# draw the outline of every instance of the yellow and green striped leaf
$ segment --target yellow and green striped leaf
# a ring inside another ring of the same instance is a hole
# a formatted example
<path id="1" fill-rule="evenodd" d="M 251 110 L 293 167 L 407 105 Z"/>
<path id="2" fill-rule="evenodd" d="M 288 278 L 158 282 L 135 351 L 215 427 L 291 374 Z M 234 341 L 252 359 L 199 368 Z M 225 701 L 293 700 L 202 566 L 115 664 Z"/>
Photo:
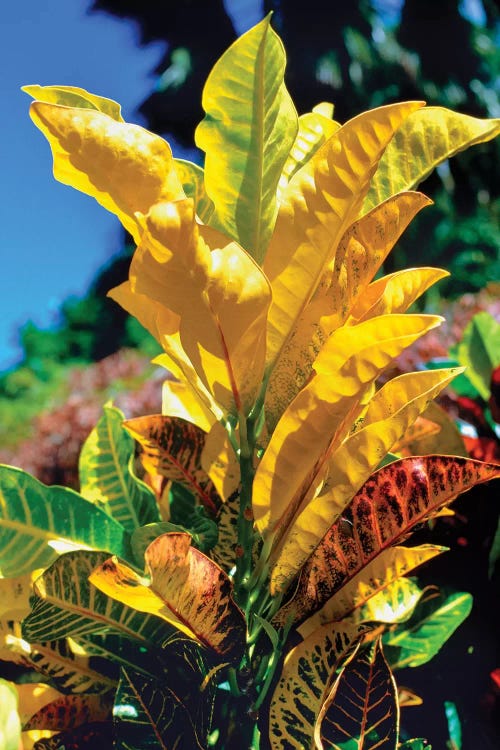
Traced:
<path id="1" fill-rule="evenodd" d="M 349 651 L 353 649 L 360 636 L 357 628 L 346 629 L 340 624 L 329 624 L 318 629 L 288 653 L 271 700 L 269 722 L 269 737 L 271 750 L 283 750 L 283 748 L 311 748 L 316 719 L 334 681 L 337 668 Z"/>
<path id="2" fill-rule="evenodd" d="M 132 291 L 141 294 L 162 305 L 166 302 L 179 319 L 180 343 L 201 380 L 222 408 L 233 413 L 249 412 L 261 387 L 264 367 L 266 339 L 266 324 L 271 292 L 269 283 L 259 266 L 240 246 L 215 230 L 196 222 L 192 200 L 187 199 L 174 203 L 160 203 L 143 219 L 144 233 L 131 263 L 130 278 Z"/>
<path id="3" fill-rule="evenodd" d="M 292 402 L 281 418 L 257 469 L 253 490 L 253 507 L 257 527 L 261 533 L 276 534 L 279 541 L 285 535 L 293 520 L 301 511 L 320 468 L 334 449 L 348 434 L 354 419 L 362 408 L 363 397 L 378 375 L 407 347 L 427 331 L 439 324 L 441 319 L 437 316 L 401 315 L 389 315 L 369 320 L 356 326 L 339 328 L 328 339 L 314 362 L 315 374 Z M 334 518 L 332 517 L 316 541 L 317 544 Z"/>
<path id="4" fill-rule="evenodd" d="M 232 598 L 232 584 L 226 573 L 202 553 L 190 546 L 189 534 L 171 533 L 160 536 L 150 544 L 145 554 L 146 566 L 151 579 L 149 584 L 132 570 L 114 558 L 103 563 L 90 575 L 90 581 L 108 596 L 134 608 L 138 611 L 153 614 L 182 629 L 185 634 L 208 646 L 225 659 L 238 662 L 244 651 L 246 627 L 244 616 Z"/>
<path id="5" fill-rule="evenodd" d="M 314 734 L 315 746 L 321 750 L 365 750 L 396 750 L 398 743 L 399 715 L 399 706 L 395 681 L 382 650 L 380 639 L 359 650 L 348 664 L 343 668 L 322 708 L 317 720 Z"/>
<path id="6" fill-rule="evenodd" d="M 273 300 L 269 313 L 267 357 L 268 367 L 272 369 L 282 348 L 294 330 L 300 316 L 316 290 L 326 267 L 332 260 L 342 236 L 358 215 L 372 175 L 387 144 L 396 130 L 411 112 L 420 107 L 420 103 L 411 102 L 383 107 L 360 115 L 339 128 L 297 173 L 288 186 L 279 209 L 276 225 L 265 259 L 263 268 L 272 285 Z"/>
<path id="7" fill-rule="evenodd" d="M 289 339 L 285 343 L 270 376 L 265 398 L 266 422 L 270 434 L 288 405 L 310 376 L 314 360 L 327 339 L 339 326 L 345 323 L 357 301 L 364 298 L 368 286 L 395 243 L 418 211 L 430 203 L 429 199 L 419 193 L 401 193 L 393 197 L 351 225 L 342 237 L 333 261 L 327 267 L 311 300 L 302 312 Z"/>
<path id="8" fill-rule="evenodd" d="M 90 664 L 90 656 L 82 653 L 82 648 L 71 648 L 71 639 L 63 639 L 59 640 L 30 644 L 30 651 L 28 659 L 30 666 L 45 677 L 61 692 L 65 694 L 105 694 L 116 687 L 116 681 L 98 671 L 98 668 Z"/>
<path id="9" fill-rule="evenodd" d="M 419 524 L 435 516 L 438 511 L 472 486 L 500 476 L 500 466 L 457 457 L 441 456 L 408 457 L 394 462 L 374 473 L 357 493 L 338 520 L 332 525 L 301 570 L 294 597 L 296 611 L 312 613 L 352 582 L 360 571 L 374 570 L 373 562 L 386 550 L 400 543 Z M 409 559 L 415 553 L 408 552 Z"/>
<path id="10" fill-rule="evenodd" d="M 141 234 L 135 217 L 136 211 L 146 215 L 152 205 L 163 200 L 178 200 L 184 198 L 184 191 L 175 170 L 170 147 L 166 141 L 137 125 L 121 122 L 96 109 L 68 107 L 36 100 L 30 106 L 30 116 L 35 124 L 48 139 L 54 158 L 54 176 L 63 183 L 71 186 L 95 198 L 105 208 L 116 215 L 137 243 Z"/>
<path id="11" fill-rule="evenodd" d="M 35 583 L 35 598 L 30 615 L 23 621 L 23 636 L 29 643 L 43 643 L 70 637 L 76 641 L 93 635 L 111 632 L 136 641 L 147 649 L 155 649 L 171 635 L 172 629 L 162 620 L 152 615 L 146 616 L 132 608 L 108 597 L 89 582 L 89 577 L 96 566 L 102 565 L 109 558 L 105 552 L 86 552 L 80 550 L 60 556 Z"/>
<path id="12" fill-rule="evenodd" d="M 93 94 L 81 88 L 72 86 L 50 86 L 28 85 L 22 87 L 22 90 L 37 101 L 65 106 L 75 108 L 93 109 L 108 115 L 113 119 L 119 122 L 123 122 L 120 104 L 110 99 Z"/>
<path id="13" fill-rule="evenodd" d="M 338 558 L 342 556 L 342 550 L 322 548 L 324 556 L 320 559 L 324 569 L 319 569 L 319 557 L 315 557 L 317 567 L 311 570 L 309 577 L 309 590 L 305 591 L 299 577 L 299 586 L 293 599 L 280 609 L 273 621 L 277 624 L 283 624 L 292 616 L 294 623 L 303 623 L 300 627 L 301 636 L 305 637 L 322 624 L 341 621 L 344 617 L 351 617 L 356 622 L 361 622 L 367 613 L 374 612 L 370 607 L 371 600 L 379 596 L 383 602 L 384 593 L 397 581 L 420 565 L 442 553 L 447 548 L 431 545 L 423 545 L 413 548 L 398 546 L 387 548 L 372 562 L 347 582 L 343 583 L 335 594 L 329 598 L 329 592 L 334 588 L 335 577 L 338 571 Z M 326 591 L 323 591 L 322 584 L 325 579 L 329 581 Z"/>
<path id="14" fill-rule="evenodd" d="M 455 112 L 442 107 L 427 107 L 411 114 L 398 130 L 386 150 L 375 173 L 363 207 L 364 213 L 397 192 L 413 189 L 429 175 L 438 164 L 470 146 L 489 141 L 500 133 L 500 119 L 479 119 Z"/>
<path id="15" fill-rule="evenodd" d="M 152 476 L 159 475 L 178 483 L 189 489 L 212 516 L 216 516 L 220 507 L 221 499 L 213 483 L 202 467 L 201 458 L 207 435 L 197 426 L 180 418 L 161 415 L 151 415 L 127 420 L 123 424 L 127 431 L 138 441 L 142 448 L 141 459 L 145 469 Z"/>
<path id="16" fill-rule="evenodd" d="M 196 143 L 205 153 L 205 183 L 207 192 L 216 207 L 210 223 L 237 242 L 260 263 L 264 257 L 277 214 L 277 187 L 283 166 L 293 144 L 297 130 L 297 114 L 284 83 L 285 55 L 281 41 L 270 26 L 270 16 L 267 17 L 243 35 L 225 52 L 212 69 L 203 90 L 202 105 L 206 113 L 195 134 Z"/>
<path id="17" fill-rule="evenodd" d="M 53 562 L 61 551 L 78 548 L 100 550 L 118 554 L 126 559 L 130 559 L 129 536 L 122 524 L 72 490 L 57 486 L 48 487 L 20 469 L 0 465 L 0 571 L 3 576 L 20 575 L 39 568 L 45 568 Z"/>
<path id="18" fill-rule="evenodd" d="M 404 374 L 386 383 L 371 399 L 359 418 L 351 428 L 350 433 L 339 446 L 330 450 L 322 478 L 322 486 L 317 495 L 307 502 L 289 530 L 280 550 L 275 553 L 277 561 L 272 573 L 272 587 L 283 587 L 299 569 L 327 531 L 330 525 L 340 514 L 346 505 L 384 458 L 392 446 L 439 392 L 460 372 L 460 368 L 447 369 Z"/>
<path id="19" fill-rule="evenodd" d="M 79 460 L 79 472 L 81 493 L 85 498 L 102 509 L 120 523 L 130 532 L 143 525 L 159 521 L 160 517 L 154 494 L 146 484 L 138 479 L 133 472 L 134 448 L 134 440 L 123 427 L 124 415 L 118 408 L 105 404 L 103 415 L 84 443 Z"/>

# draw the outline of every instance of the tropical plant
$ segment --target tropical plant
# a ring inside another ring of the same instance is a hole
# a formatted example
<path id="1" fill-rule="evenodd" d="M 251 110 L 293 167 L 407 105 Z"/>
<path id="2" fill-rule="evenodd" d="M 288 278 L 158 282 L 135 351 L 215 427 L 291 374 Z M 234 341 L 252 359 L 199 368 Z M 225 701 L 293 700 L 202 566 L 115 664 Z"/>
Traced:
<path id="1" fill-rule="evenodd" d="M 17 687 L 19 722 L 9 724 L 9 748 L 18 741 L 20 728 L 56 732 L 34 747 L 205 748 L 420 748 L 421 739 L 399 744 L 399 707 L 409 699 L 399 695 L 392 670 L 428 660 L 469 612 L 470 596 L 460 592 L 432 598 L 406 575 L 444 550 L 436 546 L 403 544 L 415 528 L 439 514 L 464 490 L 500 475 L 500 466 L 448 455 L 398 456 L 407 434 L 432 399 L 460 372 L 460 368 L 404 373 L 381 385 L 378 378 L 404 349 L 441 322 L 440 316 L 406 313 L 413 301 L 447 272 L 432 268 L 412 269 L 375 279 L 382 262 L 414 215 L 430 201 L 413 189 L 442 159 L 499 133 L 500 124 L 410 102 L 382 106 L 338 125 L 327 103 L 298 117 L 284 84 L 285 52 L 267 17 L 230 47 L 211 71 L 202 96 L 206 114 L 195 137 L 206 156 L 204 169 L 173 158 L 168 143 L 140 127 L 123 122 L 118 104 L 77 88 L 29 86 L 32 118 L 52 145 L 55 177 L 89 194 L 118 216 L 137 244 L 127 281 L 109 293 L 153 334 L 164 351 L 156 360 L 176 376 L 164 382 L 163 413 L 127 420 L 110 405 L 84 445 L 80 461 L 80 491 L 45 486 L 19 469 L 4 466 L 0 472 L 0 566 L 2 574 L 2 658 L 14 659 L 44 675 L 46 685 Z M 142 446 L 138 468 L 132 437 Z M 14 687 L 1 685 L 11 704 Z"/>

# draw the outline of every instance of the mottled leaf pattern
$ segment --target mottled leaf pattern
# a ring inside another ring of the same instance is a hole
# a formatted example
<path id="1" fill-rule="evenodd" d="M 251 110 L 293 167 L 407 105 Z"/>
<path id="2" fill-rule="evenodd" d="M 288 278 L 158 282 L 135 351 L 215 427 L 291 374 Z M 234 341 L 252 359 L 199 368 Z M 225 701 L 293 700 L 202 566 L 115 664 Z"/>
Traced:
<path id="1" fill-rule="evenodd" d="M 48 487 L 20 469 L 0 465 L 0 571 L 3 576 L 15 576 L 48 566 L 55 560 L 60 551 L 77 548 L 106 550 L 128 559 L 130 555 L 128 535 L 123 526 L 72 490 L 56 486 Z"/>
<path id="2" fill-rule="evenodd" d="M 124 421 L 124 426 L 143 448 L 142 461 L 145 468 L 152 475 L 159 474 L 182 485 L 192 492 L 211 515 L 217 515 L 221 501 L 213 483 L 202 468 L 201 457 L 207 435 L 197 426 L 185 420 L 161 415 L 152 415 Z"/>
<path id="3" fill-rule="evenodd" d="M 405 458 L 389 464 L 372 475 L 355 496 L 341 517 L 335 522 L 302 569 L 294 598 L 294 605 L 301 613 L 314 612 L 382 553 L 386 549 L 406 538 L 416 525 L 432 517 L 439 509 L 476 484 L 500 477 L 500 466 L 455 457 L 439 456 Z"/>
<path id="4" fill-rule="evenodd" d="M 293 750 L 311 747 L 316 719 L 334 681 L 336 669 L 349 650 L 354 647 L 359 637 L 357 629 L 348 630 L 337 624 L 322 626 L 287 654 L 280 677 L 271 700 L 269 737 L 272 750 Z"/>
<path id="5" fill-rule="evenodd" d="M 187 635 L 197 639 L 228 660 L 239 661 L 243 653 L 246 629 L 244 615 L 232 599 L 232 584 L 227 575 L 213 561 L 191 546 L 189 535 L 181 533 L 169 533 L 161 536 L 151 543 L 145 554 L 146 566 L 151 579 L 149 583 L 136 574 L 133 570 L 113 559 L 104 562 L 90 575 L 90 581 L 109 596 L 142 612 L 153 613 L 179 628 Z"/>
<path id="6" fill-rule="evenodd" d="M 107 722 L 99 721 L 85 724 L 74 729 L 67 730 L 49 738 L 39 739 L 33 747 L 33 750 L 68 750 L 68 748 L 75 748 L 78 750 L 96 750 L 96 748 L 107 748 L 112 747 L 113 741 L 112 721 Z"/>
<path id="7" fill-rule="evenodd" d="M 399 707 L 395 682 L 382 650 L 380 638 L 367 647 L 359 650 L 350 662 L 343 668 L 322 708 L 316 724 L 315 733 L 316 747 L 320 750 L 343 750 L 348 742 L 354 750 L 396 750 L 398 741 Z"/>
<path id="8" fill-rule="evenodd" d="M 88 500 L 96 504 L 119 522 L 130 532 L 140 526 L 160 520 L 154 492 L 136 477 L 131 469 L 134 455 L 134 440 L 123 428 L 124 415 L 120 410 L 109 405 L 105 405 L 103 415 L 83 445 L 79 461 L 79 474 L 82 495 Z"/>
<path id="9" fill-rule="evenodd" d="M 100 694 L 107 693 L 115 687 L 116 683 L 111 677 L 102 674 L 89 664 L 89 657 L 75 652 L 66 639 L 56 641 L 30 644 L 29 662 L 35 670 L 47 678 L 63 693 L 79 694 L 83 693 L 90 694 Z"/>
<path id="10" fill-rule="evenodd" d="M 23 726 L 23 731 L 28 731 L 36 729 L 48 729 L 56 731 L 61 731 L 74 728 L 89 722 L 98 722 L 110 720 L 113 701 L 112 694 L 108 693 L 104 695 L 74 695 L 62 696 L 49 703 L 35 713 Z"/>

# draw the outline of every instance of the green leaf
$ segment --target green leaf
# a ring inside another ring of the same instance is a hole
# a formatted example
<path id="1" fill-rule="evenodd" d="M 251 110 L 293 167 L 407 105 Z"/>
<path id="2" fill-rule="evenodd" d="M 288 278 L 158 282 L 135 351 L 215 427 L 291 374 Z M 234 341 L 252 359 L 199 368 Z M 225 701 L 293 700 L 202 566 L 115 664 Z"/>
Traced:
<path id="1" fill-rule="evenodd" d="M 186 160 L 175 158 L 174 161 L 175 168 L 187 197 L 194 199 L 196 213 L 200 220 L 205 224 L 209 223 L 214 210 L 214 206 L 206 191 L 204 179 L 204 171 L 201 167 L 194 163 Z"/>
<path id="2" fill-rule="evenodd" d="M 63 555 L 37 579 L 34 586 L 35 594 L 31 613 L 23 622 L 23 637 L 30 642 L 41 643 L 70 636 L 76 640 L 99 634 L 114 633 L 136 641 L 146 650 L 157 652 L 158 646 L 172 634 L 172 629 L 162 620 L 152 615 L 145 615 L 128 606 L 108 597 L 89 583 L 88 578 L 96 566 L 105 562 L 108 558 L 107 553 L 75 551 Z M 120 662 L 120 653 L 115 658 Z"/>
<path id="3" fill-rule="evenodd" d="M 463 337 L 457 348 L 457 356 L 460 363 L 467 368 L 465 374 L 484 400 L 488 400 L 490 393 L 491 375 L 496 366 L 500 364 L 500 324 L 488 312 L 480 312 L 475 315 L 464 330 Z"/>
<path id="4" fill-rule="evenodd" d="M 19 716 L 17 710 L 17 694 L 14 686 L 5 680 L 0 678 L 0 747 L 4 750 L 18 750 L 21 745 L 21 725 Z"/>
<path id="5" fill-rule="evenodd" d="M 398 746 L 398 750 L 432 750 L 431 746 L 427 744 L 425 739 L 419 738 L 413 739 L 407 741 L 403 743 Z"/>
<path id="6" fill-rule="evenodd" d="M 322 708 L 317 720 L 315 730 L 316 745 L 331 750 L 396 750 L 398 738 L 399 708 L 395 681 L 383 653 L 379 639 L 364 649 L 360 649 L 350 662 L 343 668 Z"/>
<path id="7" fill-rule="evenodd" d="M 444 703 L 446 719 L 447 719 L 448 729 L 450 740 L 447 744 L 450 750 L 461 750 L 462 746 L 462 735 L 461 724 L 456 705 L 452 702 L 446 700 Z"/>
<path id="8" fill-rule="evenodd" d="M 14 576 L 50 565 L 61 551 L 78 548 L 104 550 L 130 560 L 129 536 L 122 525 L 74 491 L 56 486 L 48 487 L 20 469 L 0 465 L 0 571 L 3 576 Z"/>
<path id="9" fill-rule="evenodd" d="M 123 122 L 121 115 L 121 106 L 113 100 L 90 93 L 83 89 L 71 86 L 49 86 L 29 85 L 22 87 L 23 91 L 38 101 L 70 107 L 94 109 L 108 115 L 117 121 Z"/>
<path id="10" fill-rule="evenodd" d="M 415 112 L 403 123 L 388 146 L 381 160 L 373 179 L 363 207 L 363 213 L 398 192 L 415 188 L 444 160 L 473 145 L 491 140 L 500 132 L 500 119 L 479 119 L 458 113 L 442 107 L 426 107 Z"/>
<path id="11" fill-rule="evenodd" d="M 297 114 L 284 83 L 285 55 L 281 41 L 271 28 L 269 15 L 236 41 L 215 64 L 204 87 L 202 103 L 206 116 L 197 128 L 195 136 L 196 144 L 206 152 L 205 171 L 206 191 L 215 204 L 215 212 L 210 224 L 235 240 L 260 263 L 264 257 L 277 215 L 277 185 L 297 131 Z"/>
<path id="12" fill-rule="evenodd" d="M 471 611 L 473 600 L 471 594 L 459 592 L 448 596 L 441 596 L 420 603 L 410 621 L 383 636 L 383 640 L 388 660 L 393 668 L 414 667 L 424 664 L 435 656 L 457 628 L 467 617 Z"/>
<path id="13" fill-rule="evenodd" d="M 495 534 L 490 551 L 489 556 L 489 564 L 488 573 L 490 578 L 493 576 L 495 568 L 500 557 L 500 517 Z"/>
<path id="14" fill-rule="evenodd" d="M 109 405 L 105 405 L 103 415 L 84 443 L 79 460 L 79 470 L 81 493 L 86 499 L 100 507 L 124 526 L 130 532 L 140 526 L 161 520 L 153 491 L 133 474 L 134 440 L 123 427 L 124 414 L 118 409 Z"/>

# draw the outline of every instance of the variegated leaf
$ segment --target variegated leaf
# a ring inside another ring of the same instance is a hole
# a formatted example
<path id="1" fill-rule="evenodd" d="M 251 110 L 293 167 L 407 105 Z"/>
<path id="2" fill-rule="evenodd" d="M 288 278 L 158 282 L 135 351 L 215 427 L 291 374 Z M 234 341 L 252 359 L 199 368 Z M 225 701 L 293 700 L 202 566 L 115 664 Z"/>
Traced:
<path id="1" fill-rule="evenodd" d="M 124 415 L 118 408 L 105 404 L 103 415 L 84 443 L 79 460 L 79 472 L 82 495 L 88 500 L 99 506 L 131 532 L 140 526 L 161 520 L 153 491 L 134 475 L 132 465 L 134 454 L 134 441 L 123 428 Z"/>
<path id="2" fill-rule="evenodd" d="M 180 418 L 157 415 L 151 415 L 124 421 L 124 426 L 143 448 L 141 459 L 145 469 L 152 476 L 158 474 L 185 487 L 197 498 L 210 515 L 216 516 L 220 510 L 221 499 L 213 483 L 202 467 L 201 458 L 207 434 L 194 424 Z"/>
<path id="3" fill-rule="evenodd" d="M 357 629 L 347 629 L 338 624 L 329 624 L 318 629 L 288 653 L 271 700 L 269 723 L 269 737 L 272 750 L 292 750 L 311 747 L 316 719 L 334 681 L 337 668 L 349 651 L 354 648 L 360 636 Z"/>
<path id="4" fill-rule="evenodd" d="M 298 319 L 307 305 L 319 283 L 326 266 L 331 262 L 341 237 L 358 215 L 372 175 L 385 148 L 394 133 L 410 113 L 421 107 L 420 103 L 411 102 L 382 107 L 360 115 L 339 128 L 298 172 L 288 186 L 279 209 L 276 225 L 265 259 L 263 269 L 272 286 L 273 297 L 268 323 L 267 361 L 269 368 L 273 367 L 282 348 L 296 327 Z"/>
<path id="5" fill-rule="evenodd" d="M 232 584 L 228 576 L 213 561 L 191 546 L 189 534 L 171 533 L 160 536 L 150 544 L 145 555 L 147 569 L 151 580 L 146 581 L 116 559 L 107 560 L 94 570 L 89 580 L 108 596 L 132 607 L 138 611 L 153 614 L 164 619 L 180 629 L 187 635 L 208 646 L 225 659 L 239 661 L 244 651 L 246 627 L 244 617 L 232 598 Z"/>
<path id="6" fill-rule="evenodd" d="M 54 684 L 60 692 L 72 694 L 106 694 L 116 686 L 116 682 L 112 678 L 101 673 L 95 668 L 90 666 L 89 656 L 82 652 L 83 649 L 77 647 L 71 648 L 71 639 L 64 639 L 56 641 L 31 644 L 29 656 L 30 665 Z"/>
<path id="7" fill-rule="evenodd" d="M 315 726 L 315 747 L 319 750 L 346 750 L 347 744 L 354 750 L 396 750 L 398 742 L 399 716 L 399 707 L 395 682 L 382 650 L 380 639 L 360 650 L 342 670 L 320 712 Z"/>
<path id="8" fill-rule="evenodd" d="M 317 571 L 319 581 L 316 583 L 313 572 L 309 579 L 308 600 L 301 598 L 302 588 L 290 602 L 282 607 L 273 622 L 283 625 L 290 616 L 297 623 L 304 622 L 299 631 L 304 638 L 321 624 L 340 621 L 347 617 L 352 617 L 353 621 L 358 622 L 368 619 L 377 611 L 389 618 L 396 617 L 394 610 L 390 608 L 386 593 L 394 583 L 417 567 L 445 551 L 447 548 L 431 545 L 423 545 L 412 548 L 397 546 L 386 549 L 379 556 L 339 589 L 334 596 L 325 601 L 322 583 L 324 578 L 328 576 L 327 570 Z M 332 561 L 343 554 L 340 549 L 327 549 Z M 399 601 L 398 606 L 406 611 L 406 602 Z M 311 613 L 312 617 L 303 622 Z M 334 586 L 332 578 L 329 585 Z"/>
<path id="9" fill-rule="evenodd" d="M 372 475 L 355 496 L 341 517 L 334 523 L 301 570 L 294 598 L 294 607 L 302 613 L 315 611 L 355 578 L 359 572 L 365 570 L 387 549 L 405 539 L 415 526 L 431 518 L 444 506 L 474 485 L 500 477 L 500 466 L 450 456 L 426 456 L 405 458 L 387 465 Z"/>
<path id="10" fill-rule="evenodd" d="M 23 726 L 23 731 L 29 731 L 37 729 L 49 729 L 55 731 L 61 731 L 74 728 L 90 722 L 101 722 L 111 719 L 111 712 L 113 704 L 113 697 L 109 692 L 104 695 L 73 695 L 61 696 L 40 708 Z"/>
<path id="11" fill-rule="evenodd" d="M 330 451 L 327 468 L 322 477 L 323 485 L 319 492 L 305 506 L 294 522 L 280 549 L 274 551 L 277 561 L 272 573 L 272 590 L 283 587 L 299 569 L 327 531 L 329 526 L 340 514 L 346 505 L 384 458 L 389 450 L 427 405 L 457 374 L 456 368 L 404 374 L 388 382 L 373 396 L 349 435 L 338 448 Z"/>

